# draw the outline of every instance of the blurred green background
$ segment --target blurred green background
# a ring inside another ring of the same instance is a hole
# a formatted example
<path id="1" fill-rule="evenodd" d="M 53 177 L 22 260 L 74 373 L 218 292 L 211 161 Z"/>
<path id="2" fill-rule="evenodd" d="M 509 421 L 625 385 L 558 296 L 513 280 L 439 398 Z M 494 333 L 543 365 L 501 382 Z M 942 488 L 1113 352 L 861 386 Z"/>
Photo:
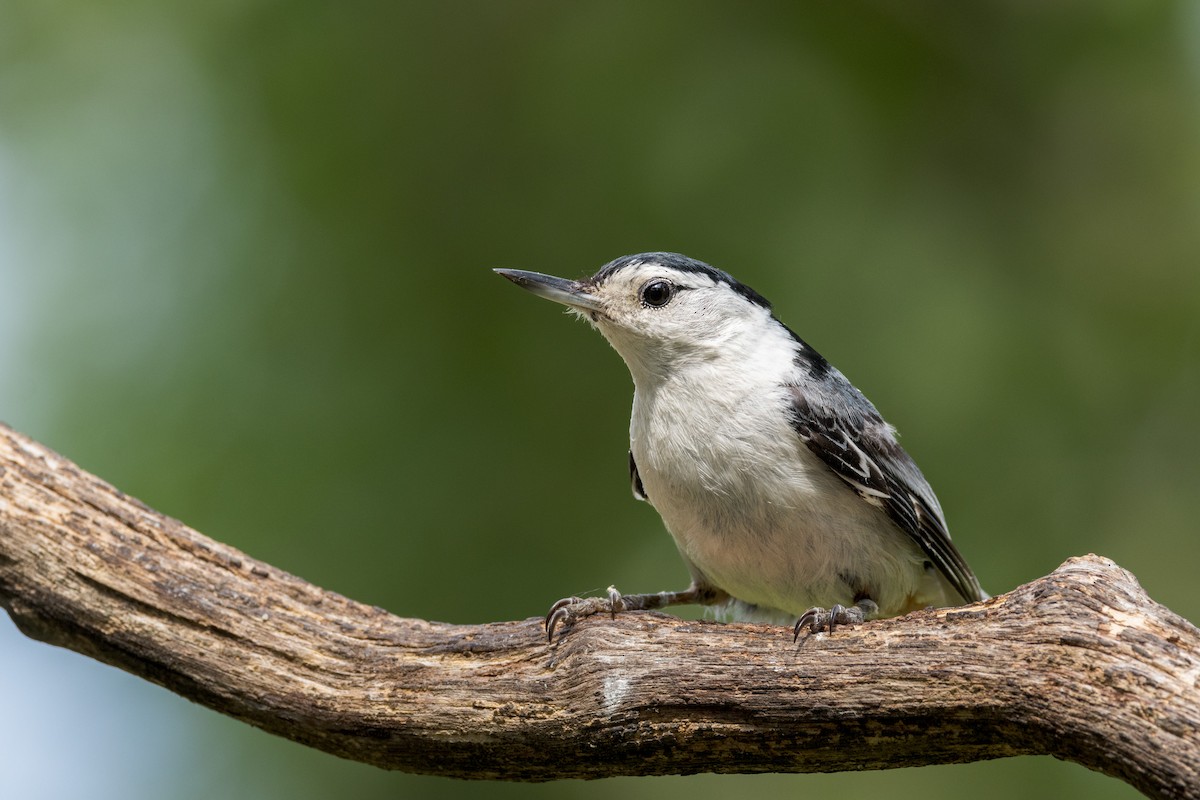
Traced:
<path id="1" fill-rule="evenodd" d="M 679 250 L 728 270 L 775 301 L 780 317 L 844 370 L 897 427 L 939 494 L 959 546 L 993 594 L 1047 573 L 1069 556 L 1097 551 L 1135 572 L 1153 597 L 1195 621 L 1200 467 L 1200 8 L 1193 3 L 584 3 L 42 2 L 0 3 L 0 418 L 167 514 L 308 580 L 402 615 L 468 623 L 534 616 L 565 593 L 682 588 L 687 575 L 652 509 L 630 499 L 625 462 L 631 381 L 599 335 L 491 274 L 497 265 L 582 277 L 617 255 L 653 249 Z M 0 796 L 17 798 L 630 797 L 709 799 L 747 791 L 770 797 L 1134 797 L 1118 782 L 1048 758 L 861 774 L 641 779 L 531 786 L 468 783 L 390 773 L 332 758 L 238 724 L 91 660 L 23 639 L 5 617 L 0 622 Z"/>

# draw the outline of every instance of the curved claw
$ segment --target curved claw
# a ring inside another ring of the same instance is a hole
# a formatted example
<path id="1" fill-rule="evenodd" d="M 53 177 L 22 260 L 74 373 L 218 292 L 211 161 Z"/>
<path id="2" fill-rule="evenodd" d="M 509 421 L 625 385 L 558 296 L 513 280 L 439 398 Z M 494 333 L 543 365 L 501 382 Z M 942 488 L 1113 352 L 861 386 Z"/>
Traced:
<path id="1" fill-rule="evenodd" d="M 808 628 L 810 635 L 815 633 L 825 626 L 828 612 L 825 608 L 813 607 L 805 611 L 795 623 L 793 641 L 797 641 L 800 633 L 802 629 Z"/>
<path id="2" fill-rule="evenodd" d="M 577 603 L 583 603 L 582 597 L 572 596 L 571 597 L 563 598 L 554 603 L 549 610 L 545 618 L 544 623 L 547 633 L 548 641 L 552 641 L 555 628 L 570 615 L 569 607 Z"/>
<path id="3" fill-rule="evenodd" d="M 598 613 L 609 612 L 614 619 L 617 612 L 625 610 L 626 605 L 620 592 L 615 587 L 609 586 L 605 597 L 583 598 L 576 596 L 561 599 L 552 605 L 546 616 L 544 623 L 547 633 L 547 641 L 552 642 L 555 630 L 559 627 L 573 624 L 579 620 Z"/>
<path id="4" fill-rule="evenodd" d="M 840 620 L 844 621 L 848 615 L 846 607 L 839 603 L 832 606 L 829 613 L 828 622 L 828 630 L 831 635 L 834 631 L 836 623 Z"/>
<path id="5" fill-rule="evenodd" d="M 854 625 L 863 623 L 869 612 L 861 605 L 847 607 L 840 604 L 835 604 L 828 610 L 818 607 L 810 608 L 803 613 L 795 624 L 793 642 L 797 641 L 802 629 L 808 628 L 810 635 L 827 628 L 829 633 L 833 633 L 837 625 Z M 878 609 L 872 601 L 862 601 L 869 604 L 870 609 Z"/>
<path id="6" fill-rule="evenodd" d="M 565 607 L 575 603 L 582 602 L 582 598 L 575 596 L 564 598 L 557 601 L 551 606 L 544 619 L 544 625 L 549 631 L 553 619 L 559 611 Z"/>
<path id="7" fill-rule="evenodd" d="M 555 629 L 569 614 L 564 607 L 556 610 L 548 617 L 546 622 L 547 638 L 547 642 L 552 642 Z"/>

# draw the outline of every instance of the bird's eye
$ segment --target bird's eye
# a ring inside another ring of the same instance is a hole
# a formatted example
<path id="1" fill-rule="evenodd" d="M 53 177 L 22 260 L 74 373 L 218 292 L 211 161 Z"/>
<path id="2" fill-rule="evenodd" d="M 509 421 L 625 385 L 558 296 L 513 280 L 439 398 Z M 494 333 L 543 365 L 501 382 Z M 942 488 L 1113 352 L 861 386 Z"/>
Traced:
<path id="1" fill-rule="evenodd" d="M 670 282 L 663 280 L 652 280 L 641 289 L 641 300 L 646 306 L 655 307 L 661 307 L 667 304 L 671 299 L 674 293 L 674 287 Z"/>

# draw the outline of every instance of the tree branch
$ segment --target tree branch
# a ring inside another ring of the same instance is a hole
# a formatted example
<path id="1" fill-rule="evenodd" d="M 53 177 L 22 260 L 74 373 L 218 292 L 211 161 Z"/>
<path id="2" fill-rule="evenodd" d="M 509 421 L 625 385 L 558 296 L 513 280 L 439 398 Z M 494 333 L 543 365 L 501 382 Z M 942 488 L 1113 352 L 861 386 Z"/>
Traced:
<path id="1" fill-rule="evenodd" d="M 1147 597 L 1132 575 L 1099 556 L 1071 559 L 1053 574 L 981 604 L 922 612 L 794 642 L 787 628 L 688 621 L 649 612 L 590 618 L 547 645 L 539 619 L 481 625 L 455 625 L 400 618 L 326 591 L 214 541 L 132 499 L 46 448 L 0 425 L 0 601 L 23 632 L 122 668 L 220 712 L 326 752 L 391 769 L 462 777 L 525 780 L 703 772 L 833 771 L 969 761 L 1023 754 L 1050 754 L 1113 775 L 1155 797 L 1200 798 L 1200 631 Z"/>

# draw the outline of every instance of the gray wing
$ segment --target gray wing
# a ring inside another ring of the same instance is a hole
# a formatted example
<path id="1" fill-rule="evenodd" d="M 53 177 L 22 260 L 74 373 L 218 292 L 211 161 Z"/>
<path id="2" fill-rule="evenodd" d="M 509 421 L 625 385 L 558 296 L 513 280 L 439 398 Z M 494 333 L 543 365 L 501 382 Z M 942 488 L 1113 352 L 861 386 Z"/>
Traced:
<path id="1" fill-rule="evenodd" d="M 792 402 L 792 426 L 811 451 L 815 454 L 866 501 L 883 509 L 894 523 L 913 539 L 967 603 L 986 598 L 975 575 L 950 539 L 940 506 L 928 483 L 913 460 L 897 443 L 894 432 L 865 397 L 835 370 L 831 369 L 811 392 L 789 385 Z M 833 396 L 838 400 L 836 414 L 829 401 Z"/>

